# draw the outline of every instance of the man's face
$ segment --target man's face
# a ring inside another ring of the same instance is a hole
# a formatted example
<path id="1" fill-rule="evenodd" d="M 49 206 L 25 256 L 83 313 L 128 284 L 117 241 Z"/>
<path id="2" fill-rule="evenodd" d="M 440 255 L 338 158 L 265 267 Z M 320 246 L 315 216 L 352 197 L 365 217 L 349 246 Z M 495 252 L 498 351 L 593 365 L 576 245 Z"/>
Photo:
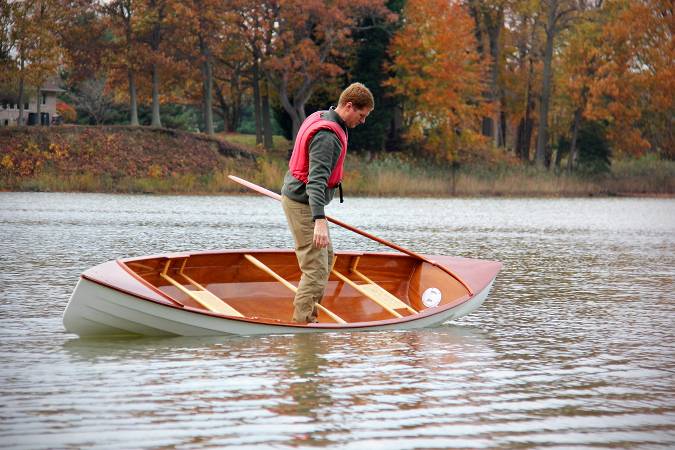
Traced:
<path id="1" fill-rule="evenodd" d="M 365 120 L 372 110 L 372 108 L 365 107 L 361 109 L 356 108 L 351 102 L 347 102 L 345 106 L 345 115 L 342 117 L 346 125 L 350 128 L 354 128 L 359 125 L 365 123 Z"/>

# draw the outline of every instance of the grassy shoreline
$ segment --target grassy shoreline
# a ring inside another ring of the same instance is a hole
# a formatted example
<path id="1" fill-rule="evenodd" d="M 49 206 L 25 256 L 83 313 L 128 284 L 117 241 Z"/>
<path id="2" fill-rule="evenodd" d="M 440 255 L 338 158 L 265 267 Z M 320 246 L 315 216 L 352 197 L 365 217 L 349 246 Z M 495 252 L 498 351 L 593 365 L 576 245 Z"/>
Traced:
<path id="1" fill-rule="evenodd" d="M 282 138 L 275 136 L 275 149 L 266 152 L 254 147 L 254 137 L 245 135 L 223 135 L 212 138 L 181 132 L 128 127 L 54 127 L 46 129 L 20 129 L 0 132 L 0 191 L 45 191 L 207 195 L 244 193 L 242 189 L 226 177 L 234 173 L 278 192 L 287 166 L 286 158 L 290 144 Z M 620 160 L 613 163 L 611 173 L 593 178 L 542 171 L 523 165 L 463 166 L 456 170 L 390 153 L 377 155 L 374 159 L 352 153 L 346 162 L 344 186 L 346 195 L 393 197 L 480 197 L 484 196 L 525 197 L 651 196 L 672 197 L 675 193 L 675 162 L 644 158 L 640 160 Z"/>

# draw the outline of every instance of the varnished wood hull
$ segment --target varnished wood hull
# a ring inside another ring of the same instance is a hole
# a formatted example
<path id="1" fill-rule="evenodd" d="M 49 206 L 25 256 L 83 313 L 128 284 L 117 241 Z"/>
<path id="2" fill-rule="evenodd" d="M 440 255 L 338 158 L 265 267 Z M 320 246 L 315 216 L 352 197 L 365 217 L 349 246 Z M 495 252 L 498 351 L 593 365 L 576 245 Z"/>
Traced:
<path id="1" fill-rule="evenodd" d="M 281 333 L 298 333 L 347 330 L 351 331 L 409 329 L 436 326 L 472 312 L 485 300 L 501 267 L 498 262 L 439 256 L 432 257 L 437 267 L 402 254 L 339 252 L 322 303 L 325 309 L 319 312 L 319 324 L 291 324 L 293 293 L 290 289 L 296 285 L 300 275 L 294 253 L 288 250 L 235 250 L 231 251 L 176 254 L 106 262 L 83 273 L 64 313 L 64 324 L 67 330 L 82 336 L 123 335 L 127 334 L 200 336 L 229 334 L 246 335 Z M 211 303 L 199 303 L 205 295 L 227 305 L 228 315 L 211 309 Z M 291 286 L 285 286 L 270 274 L 276 274 Z M 437 289 L 440 296 L 427 295 Z"/>

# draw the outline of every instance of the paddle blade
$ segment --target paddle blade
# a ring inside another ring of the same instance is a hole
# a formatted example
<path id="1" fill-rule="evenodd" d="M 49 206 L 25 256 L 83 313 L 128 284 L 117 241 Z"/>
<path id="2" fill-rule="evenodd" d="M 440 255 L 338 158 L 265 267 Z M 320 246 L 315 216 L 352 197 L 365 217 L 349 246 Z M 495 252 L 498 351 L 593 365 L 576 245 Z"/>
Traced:
<path id="1" fill-rule="evenodd" d="M 272 198 L 281 201 L 281 196 L 274 192 L 243 179 L 233 175 L 228 175 L 228 178 L 235 182 L 240 184 L 252 190 Z"/>

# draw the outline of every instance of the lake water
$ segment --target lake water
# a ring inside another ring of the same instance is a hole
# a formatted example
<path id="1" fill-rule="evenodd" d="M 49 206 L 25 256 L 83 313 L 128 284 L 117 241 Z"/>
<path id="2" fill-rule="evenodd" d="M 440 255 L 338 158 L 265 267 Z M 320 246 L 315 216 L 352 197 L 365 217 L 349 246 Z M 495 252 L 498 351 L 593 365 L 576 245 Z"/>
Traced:
<path id="1" fill-rule="evenodd" d="M 404 332 L 339 333 L 256 337 L 81 339 L 64 331 L 60 318 L 81 271 L 113 258 L 187 250 L 292 246 L 279 203 L 262 197 L 190 197 L 39 193 L 0 193 L 0 448 L 325 448 L 346 449 L 482 448 L 675 448 L 675 199 L 377 199 L 347 198 L 345 204 L 333 203 L 327 213 L 417 252 L 500 260 L 505 264 L 486 303 L 473 314 L 438 328 Z M 336 249 L 383 250 L 381 246 L 332 227 Z"/>

